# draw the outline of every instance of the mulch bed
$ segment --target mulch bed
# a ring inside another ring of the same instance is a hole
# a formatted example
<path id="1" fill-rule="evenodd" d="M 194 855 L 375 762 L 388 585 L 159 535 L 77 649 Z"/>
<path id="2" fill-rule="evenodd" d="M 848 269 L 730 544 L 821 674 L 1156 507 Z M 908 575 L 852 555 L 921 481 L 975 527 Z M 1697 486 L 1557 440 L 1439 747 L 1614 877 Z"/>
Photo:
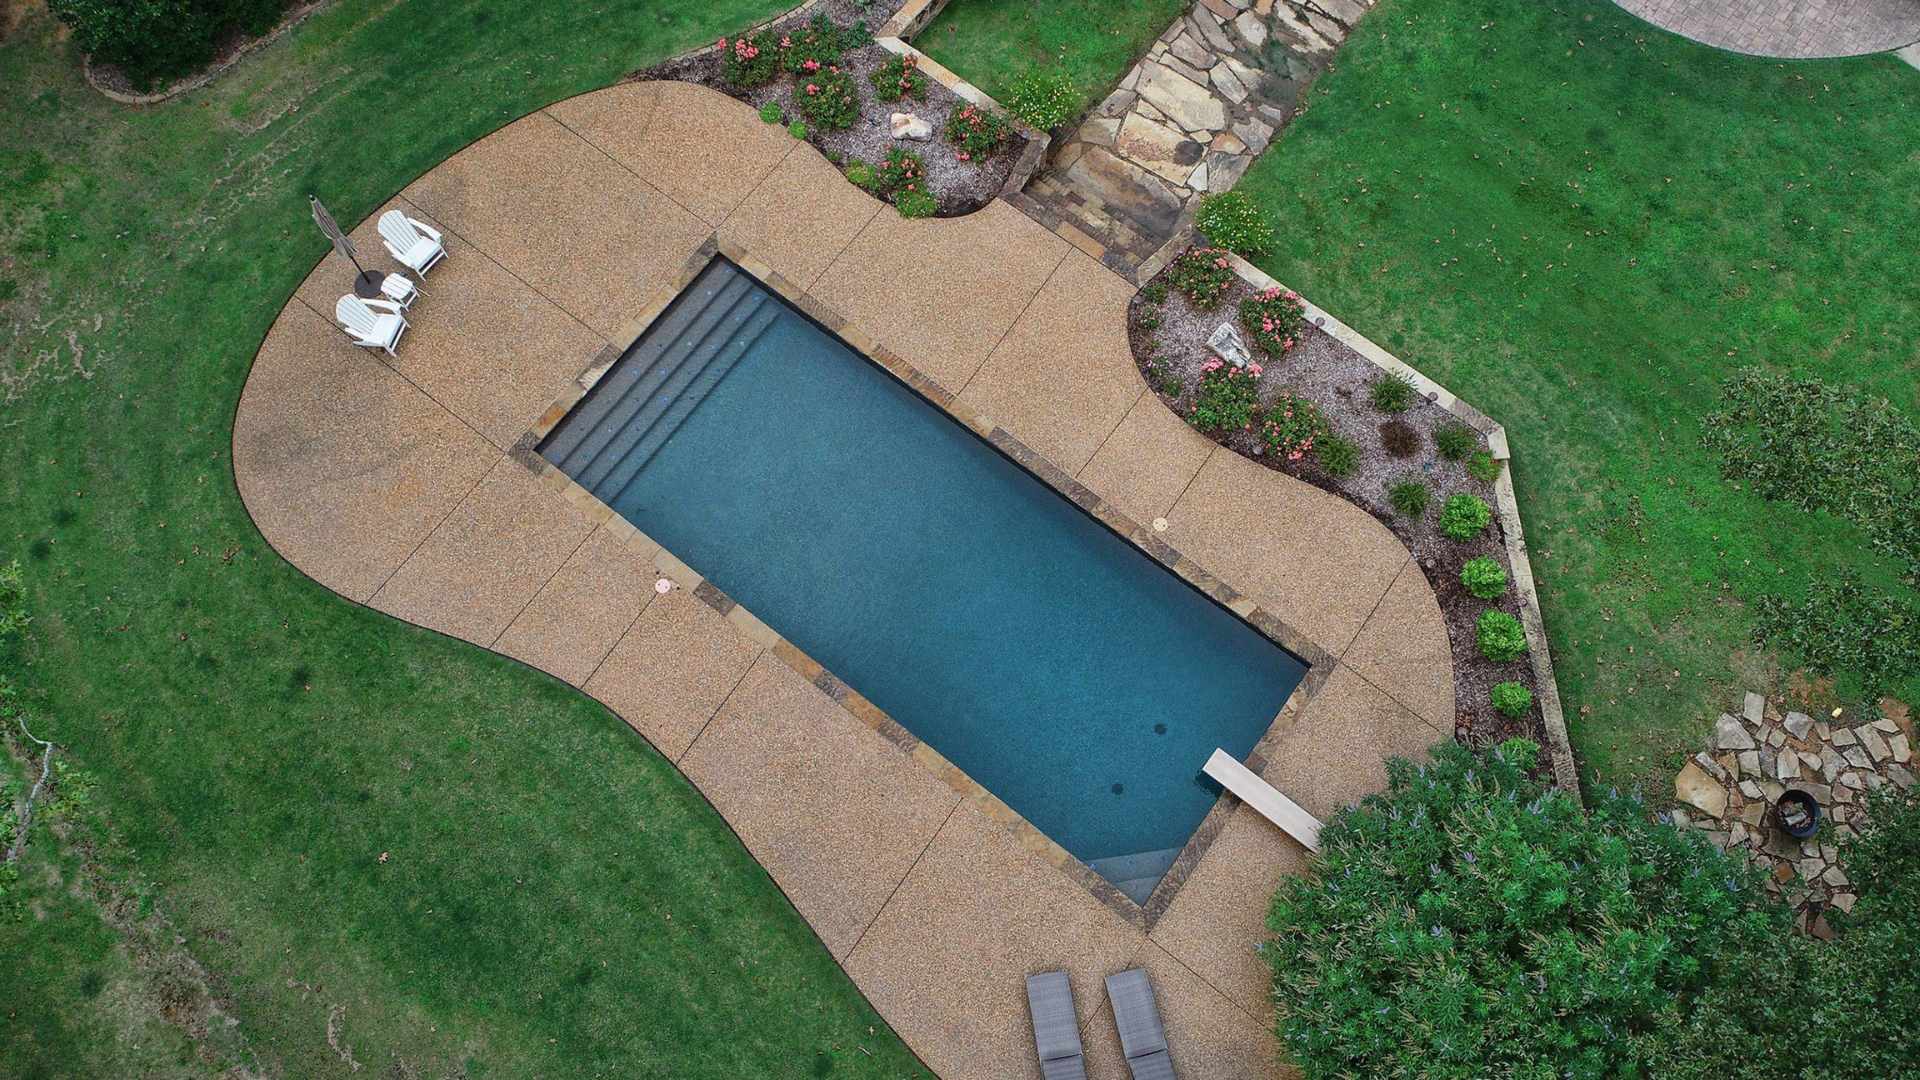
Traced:
<path id="1" fill-rule="evenodd" d="M 924 161 L 929 184 L 936 197 L 939 217 L 960 216 L 980 209 L 1000 193 L 1026 145 L 1026 139 L 1014 130 L 993 154 L 961 162 L 941 134 L 951 113 L 969 103 L 927 75 L 925 98 L 882 102 L 875 97 L 868 76 L 895 55 L 876 43 L 845 51 L 839 66 L 852 77 L 861 108 L 861 117 L 848 129 L 830 132 L 808 131 L 807 140 L 838 165 L 858 160 L 879 164 L 890 148 L 899 147 L 918 154 Z M 632 74 L 629 78 L 685 81 L 710 87 L 758 109 L 769 102 L 778 102 L 789 119 L 802 118 L 793 101 L 795 78 L 783 72 L 765 85 L 744 90 L 731 86 L 722 79 L 723 59 L 716 50 L 704 50 Z M 773 33 L 802 28 L 820 14 L 841 28 L 863 21 L 871 28 L 884 23 L 894 5 L 876 3 L 863 7 L 852 0 L 829 0 L 773 24 Z M 933 138 L 925 140 L 893 139 L 888 122 L 893 112 L 910 112 L 932 124 Z"/>
<path id="2" fill-rule="evenodd" d="M 1351 475 L 1336 479 L 1320 467 L 1311 453 L 1294 463 L 1267 452 L 1256 431 L 1207 436 L 1225 447 L 1342 498 L 1368 511 L 1408 547 L 1436 594 L 1450 638 L 1456 699 L 1456 737 L 1478 744 L 1521 735 L 1549 748 L 1531 664 L 1526 657 L 1505 664 L 1487 660 L 1479 650 L 1476 620 L 1491 607 L 1520 618 L 1520 604 L 1512 589 L 1494 603 L 1472 596 L 1459 581 L 1463 563 L 1482 554 L 1493 557 L 1513 578 L 1496 507 L 1492 522 L 1478 539 L 1466 543 L 1447 538 L 1438 528 L 1440 506 L 1450 494 L 1471 492 L 1495 507 L 1493 485 L 1473 479 L 1462 461 L 1443 460 L 1434 449 L 1434 429 L 1458 419 L 1438 405 L 1417 396 L 1415 406 L 1395 417 L 1378 411 L 1367 398 L 1382 369 L 1310 323 L 1283 357 L 1266 357 L 1254 350 L 1254 361 L 1263 365 L 1258 391 L 1263 404 L 1289 392 L 1319 406 L 1332 432 L 1356 443 L 1360 462 Z M 1205 341 L 1223 321 L 1239 326 L 1238 303 L 1259 291 L 1238 279 L 1213 310 L 1199 311 L 1169 283 L 1164 271 L 1154 280 L 1166 286 L 1166 301 L 1156 307 L 1161 324 L 1151 330 L 1140 326 L 1140 315 L 1156 306 L 1138 292 L 1129 309 L 1129 336 L 1134 358 L 1149 386 L 1179 415 L 1187 417 L 1202 378 L 1202 366 L 1214 356 Z M 1388 486 L 1406 479 L 1424 480 L 1431 494 L 1430 506 L 1418 521 L 1397 515 L 1387 499 Z M 1488 696 L 1495 683 L 1519 681 L 1536 695 L 1530 715 L 1511 719 L 1493 709 Z M 1381 427 L 1392 421 L 1402 422 L 1418 436 L 1418 449 L 1403 459 L 1386 452 Z M 1177 396 L 1162 392 L 1162 382 L 1177 375 L 1183 389 Z"/>

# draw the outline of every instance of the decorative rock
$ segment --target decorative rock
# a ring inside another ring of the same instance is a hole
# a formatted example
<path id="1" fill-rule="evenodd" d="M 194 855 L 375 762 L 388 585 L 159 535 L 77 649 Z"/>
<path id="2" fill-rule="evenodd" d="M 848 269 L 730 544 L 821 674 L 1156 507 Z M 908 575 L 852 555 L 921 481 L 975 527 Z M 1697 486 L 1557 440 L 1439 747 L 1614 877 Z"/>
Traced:
<path id="1" fill-rule="evenodd" d="M 1726 783 L 1729 779 L 1727 771 L 1717 762 L 1704 752 L 1696 752 L 1693 756 L 1693 760 L 1703 769 L 1717 780 Z"/>
<path id="2" fill-rule="evenodd" d="M 1186 182 L 1187 186 L 1196 192 L 1205 192 L 1209 190 L 1210 179 L 1207 165 L 1203 163 L 1192 171 Z"/>
<path id="3" fill-rule="evenodd" d="M 929 121 L 918 117 L 910 113 L 896 112 L 890 114 L 889 123 L 891 137 L 898 139 L 925 140 L 932 138 L 932 127 Z"/>
<path id="4" fill-rule="evenodd" d="M 1872 726 L 1864 726 L 1854 730 L 1861 744 L 1875 762 L 1884 761 L 1891 757 L 1891 750 L 1881 733 Z"/>
<path id="5" fill-rule="evenodd" d="M 1813 719 L 1805 713 L 1795 711 L 1787 713 L 1783 725 L 1790 735 L 1798 739 L 1806 739 L 1813 726 Z"/>
<path id="6" fill-rule="evenodd" d="M 1126 116 L 1119 125 L 1113 146 L 1120 156 L 1176 184 L 1185 184 L 1205 150 L 1203 146 L 1171 128 L 1148 119 L 1136 111 Z"/>
<path id="7" fill-rule="evenodd" d="M 1740 819 L 1749 827 L 1757 830 L 1761 825 L 1765 817 L 1766 807 L 1764 803 L 1760 801 L 1756 795 L 1752 800 L 1747 802 L 1740 811 Z M 1742 784 L 1743 791 L 1746 785 Z"/>
<path id="8" fill-rule="evenodd" d="M 1252 154 L 1258 154 L 1264 151 L 1270 141 L 1275 127 L 1259 119 L 1250 118 L 1233 125 L 1232 133 L 1241 140 Z"/>
<path id="9" fill-rule="evenodd" d="M 1670 812 L 1670 819 L 1675 828 L 1683 829 L 1687 828 L 1691 823 L 1689 815 L 1683 810 L 1676 808 Z"/>
<path id="10" fill-rule="evenodd" d="M 1231 55 L 1221 59 L 1225 66 L 1230 69 L 1239 82 L 1251 91 L 1257 91 L 1260 87 L 1263 77 L 1259 69 L 1243 63 Z"/>
<path id="11" fill-rule="evenodd" d="M 1690 761 L 1681 770 L 1675 781 L 1675 799 L 1700 809 L 1712 817 L 1719 818 L 1726 810 L 1728 799 L 1727 790 L 1694 762 Z"/>
<path id="12" fill-rule="evenodd" d="M 1181 33 L 1171 44 L 1170 49 L 1173 55 L 1191 66 L 1204 70 L 1215 64 L 1215 54 L 1198 44 L 1191 33 Z"/>
<path id="13" fill-rule="evenodd" d="M 1220 324 L 1207 340 L 1207 346 L 1224 360 L 1236 367 L 1245 367 L 1251 358 L 1249 350 L 1238 330 L 1230 321 Z"/>
<path id="14" fill-rule="evenodd" d="M 1723 712 L 1716 723 L 1714 747 L 1723 750 L 1752 750 L 1756 745 L 1740 720 Z"/>
<path id="15" fill-rule="evenodd" d="M 1744 846 L 1750 838 L 1747 826 L 1742 822 L 1736 822 L 1731 829 L 1731 846 Z"/>
<path id="16" fill-rule="evenodd" d="M 1142 97 L 1161 110 L 1186 131 L 1218 131 L 1227 127 L 1226 107 L 1203 87 L 1165 66 L 1149 63 L 1144 65 L 1139 90 Z"/>
<path id="17" fill-rule="evenodd" d="M 1824 780 L 1830 784 L 1834 782 L 1843 767 L 1843 762 L 1839 754 L 1830 747 L 1823 747 L 1820 752 L 1820 771 Z"/>
<path id="18" fill-rule="evenodd" d="M 1265 43 L 1268 36 L 1267 26 L 1252 12 L 1243 12 L 1234 19 L 1234 28 L 1253 50 L 1258 51 Z"/>
<path id="19" fill-rule="evenodd" d="M 1748 722 L 1757 726 L 1763 723 L 1765 708 L 1765 699 L 1763 695 L 1758 693 L 1749 691 L 1744 694 L 1743 715 Z"/>
<path id="20" fill-rule="evenodd" d="M 1871 726 L 1881 733 L 1890 735 L 1899 733 L 1901 729 L 1897 723 L 1892 720 L 1884 717 L 1873 722 Z"/>
<path id="21" fill-rule="evenodd" d="M 1235 104 L 1242 103 L 1248 96 L 1250 91 L 1226 64 L 1216 65 L 1207 74 L 1217 90 Z"/>
<path id="22" fill-rule="evenodd" d="M 1786 789 L 1783 784 L 1773 780 L 1762 780 L 1761 785 L 1763 796 L 1768 803 L 1777 802 Z"/>
<path id="23" fill-rule="evenodd" d="M 1856 791 L 1864 790 L 1866 785 L 1863 774 L 1856 770 L 1849 770 L 1842 773 L 1839 779 L 1839 783 L 1846 788 Z"/>
<path id="24" fill-rule="evenodd" d="M 1209 80 L 1206 71 L 1187 64 L 1177 58 L 1170 55 L 1164 55 L 1158 60 L 1161 64 L 1173 70 L 1185 78 L 1205 88 Z"/>

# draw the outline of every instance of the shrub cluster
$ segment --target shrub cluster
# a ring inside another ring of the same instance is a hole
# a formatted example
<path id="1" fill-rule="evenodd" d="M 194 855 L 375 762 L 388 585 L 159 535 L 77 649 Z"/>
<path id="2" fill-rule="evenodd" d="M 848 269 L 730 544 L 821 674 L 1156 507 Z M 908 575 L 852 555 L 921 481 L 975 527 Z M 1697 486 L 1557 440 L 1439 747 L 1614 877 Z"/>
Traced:
<path id="1" fill-rule="evenodd" d="M 1411 518 L 1421 518 L 1430 503 L 1430 493 L 1426 484 L 1422 481 L 1410 479 L 1395 483 L 1388 488 L 1388 500 L 1397 514 Z"/>
<path id="2" fill-rule="evenodd" d="M 1271 250 L 1274 239 L 1274 230 L 1266 215 L 1254 200 L 1240 191 L 1228 191 L 1205 196 L 1200 201 L 1195 218 L 1195 228 L 1213 244 L 1247 256 L 1261 255 Z"/>
<path id="3" fill-rule="evenodd" d="M 1389 761 L 1387 790 L 1335 815 L 1320 834 L 1320 850 L 1308 874 L 1284 879 L 1270 907 L 1265 953 L 1271 965 L 1277 1029 L 1292 1061 L 1310 1077 L 1454 1078 L 1668 1076 L 1650 1063 L 1666 1056 L 1676 1027 L 1703 1013 L 1702 994 L 1726 983 L 1727 955 L 1768 949 L 1784 922 L 1746 866 L 1689 834 L 1660 823 L 1637 801 L 1599 792 L 1589 813 L 1534 777 L 1539 748 L 1523 739 L 1478 754 L 1449 740 L 1434 748 L 1430 764 Z M 1737 1067 L 1709 1075 L 1749 1075 L 1750 1043 L 1727 1039 L 1724 1051 Z M 1885 1069 L 1808 1075 L 1891 1075 Z M 1782 1025 L 1777 1039 L 1798 1037 L 1792 1026 Z"/>
<path id="4" fill-rule="evenodd" d="M 1514 719 L 1518 719 L 1527 715 L 1531 710 L 1533 703 L 1533 693 L 1523 684 L 1516 681 L 1508 681 L 1497 684 L 1490 689 L 1490 702 L 1494 708 L 1504 716 Z"/>
<path id="5" fill-rule="evenodd" d="M 1290 394 L 1281 394 L 1264 411 L 1260 431 L 1262 441 L 1268 451 L 1292 462 L 1301 460 L 1306 454 L 1315 450 L 1317 441 L 1327 433 L 1328 425 L 1320 409 L 1309 400 Z"/>
<path id="6" fill-rule="evenodd" d="M 723 55 L 722 78 L 728 85 L 743 89 L 757 87 L 770 81 L 779 71 L 780 56 L 776 42 L 771 32 L 762 32 L 748 36 L 743 35 L 730 41 L 723 36 L 717 43 Z M 761 116 L 765 119 L 767 111 L 763 108 Z"/>
<path id="7" fill-rule="evenodd" d="M 831 66 L 807 74 L 795 81 L 794 102 L 813 128 L 824 131 L 843 130 L 852 126 L 859 117 L 859 103 L 853 79 L 836 66 Z"/>
<path id="8" fill-rule="evenodd" d="M 897 101 L 904 97 L 916 100 L 924 99 L 927 85 L 925 76 L 918 71 L 915 58 L 910 54 L 895 55 L 869 75 L 869 80 L 874 89 L 876 98 L 882 101 Z"/>
<path id="9" fill-rule="evenodd" d="M 1461 579 L 1462 583 L 1469 593 L 1478 598 L 1485 600 L 1497 599 L 1505 593 L 1508 583 L 1507 574 L 1499 562 L 1490 556 L 1480 556 L 1469 560 L 1462 566 Z"/>
<path id="10" fill-rule="evenodd" d="M 1477 451 L 1468 459 L 1466 468 L 1470 476 L 1483 483 L 1491 483 L 1498 478 L 1501 467 L 1498 461 L 1488 451 Z"/>
<path id="11" fill-rule="evenodd" d="M 1007 106 L 1012 113 L 1031 127 L 1044 132 L 1064 125 L 1073 119 L 1078 110 L 1079 97 L 1069 76 L 1059 69 L 1035 69 L 1018 78 L 1006 100 Z"/>
<path id="12" fill-rule="evenodd" d="M 1189 421 L 1199 430 L 1221 434 L 1251 429 L 1259 405 L 1256 373 L 1227 364 L 1216 358 L 1208 361 L 1204 367 L 1202 380 L 1189 414 Z"/>
<path id="13" fill-rule="evenodd" d="M 1462 541 L 1474 539 L 1483 533 L 1491 521 L 1491 509 L 1485 501 L 1472 494 L 1460 493 L 1448 497 L 1443 506 L 1439 523 L 1442 533 L 1451 539 Z"/>
<path id="14" fill-rule="evenodd" d="M 783 33 L 779 40 L 779 58 L 782 68 L 795 75 L 810 75 L 827 68 L 837 66 L 845 50 L 865 44 L 870 38 L 863 26 L 837 27 L 823 14 L 818 14 L 804 28 Z"/>
<path id="15" fill-rule="evenodd" d="M 1476 626 L 1478 644 L 1482 654 L 1488 660 L 1503 663 L 1516 660 L 1527 652 L 1528 646 L 1523 626 L 1517 618 L 1505 612 L 1497 610 L 1488 610 L 1481 615 Z"/>
<path id="16" fill-rule="evenodd" d="M 1359 458 L 1358 446 L 1350 439 L 1330 434 L 1323 438 L 1315 447 L 1316 458 L 1321 467 L 1332 477 L 1341 478 L 1349 476 L 1357 469 Z"/>
<path id="17" fill-rule="evenodd" d="M 1299 295 L 1291 291 L 1273 287 L 1241 301 L 1239 311 L 1240 323 L 1249 333 L 1256 347 L 1269 356 L 1277 356 L 1293 348 L 1297 337 L 1305 323 L 1304 307 Z"/>
<path id="18" fill-rule="evenodd" d="M 1705 418 L 1702 437 L 1706 447 L 1720 456 L 1723 476 L 1750 486 L 1757 494 L 1810 511 L 1826 511 L 1859 525 L 1875 548 L 1901 561 L 1910 576 L 1920 572 L 1920 427 L 1886 401 L 1816 379 L 1747 369 L 1728 378 L 1722 386 L 1719 409 Z"/>
<path id="19" fill-rule="evenodd" d="M 211 62 L 222 44 L 234 33 L 257 36 L 273 29 L 291 2 L 286 0 L 49 0 L 48 9 L 70 28 L 81 48 L 96 62 L 109 64 L 121 70 L 137 90 L 149 90 L 159 83 L 187 75 Z"/>
<path id="20" fill-rule="evenodd" d="M 1403 413 L 1411 407 L 1418 395 L 1412 383 L 1404 377 L 1394 372 L 1386 372 L 1371 384 L 1369 390 L 1369 399 L 1375 408 L 1390 414 Z"/>
<path id="21" fill-rule="evenodd" d="M 969 104 L 951 112 L 943 131 L 945 139 L 957 147 L 956 157 L 963 161 L 993 153 L 1005 139 L 1012 129 L 1005 116 L 973 104 Z"/>
<path id="22" fill-rule="evenodd" d="M 1455 461 L 1462 460 L 1477 449 L 1479 445 L 1478 435 L 1471 427 L 1456 421 L 1450 421 L 1438 427 L 1433 435 L 1436 450 L 1442 458 Z"/>
<path id="23" fill-rule="evenodd" d="M 1226 250 L 1215 247 L 1192 247 L 1176 258 L 1168 268 L 1167 277 L 1173 287 L 1183 293 L 1196 308 L 1209 311 L 1216 306 L 1235 279 Z"/>
<path id="24" fill-rule="evenodd" d="M 1392 420 L 1382 424 L 1379 428 L 1383 449 L 1391 456 L 1397 458 L 1408 458 L 1416 455 L 1423 444 L 1419 434 L 1412 426 L 1401 420 Z"/>
<path id="25" fill-rule="evenodd" d="M 916 154 L 898 147 L 889 148 L 885 161 L 871 171 L 873 185 L 867 189 L 883 197 L 890 198 L 901 216 L 911 218 L 931 216 L 938 208 L 927 179 L 924 161 Z"/>

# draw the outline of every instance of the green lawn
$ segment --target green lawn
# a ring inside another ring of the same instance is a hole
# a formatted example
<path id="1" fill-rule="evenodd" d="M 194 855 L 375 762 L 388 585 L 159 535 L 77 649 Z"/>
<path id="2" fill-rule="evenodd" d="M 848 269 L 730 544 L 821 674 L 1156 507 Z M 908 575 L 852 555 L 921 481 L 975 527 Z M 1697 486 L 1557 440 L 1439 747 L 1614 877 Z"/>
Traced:
<path id="1" fill-rule="evenodd" d="M 1185 0 L 1055 0 L 1042 4 L 1024 0 L 952 0 L 912 44 L 1004 104 L 1018 77 L 1037 69 L 1053 67 L 1066 71 L 1079 91 L 1082 110 L 1106 95 L 1167 26 L 1191 5 Z"/>
<path id="2" fill-rule="evenodd" d="M 1280 245 L 1263 267 L 1503 421 L 1512 435 L 1518 488 L 1576 748 L 1587 766 L 1611 780 L 1657 784 L 1737 692 L 1781 673 L 1749 644 L 1748 601 L 1769 590 L 1800 594 L 1814 575 L 1855 566 L 1880 587 L 1906 593 L 1853 527 L 1765 502 L 1724 482 L 1697 437 L 1722 376 L 1741 365 L 1768 364 L 1855 385 L 1920 410 L 1920 244 L 1919 72 L 1890 57 L 1792 64 L 1730 56 L 1659 33 L 1603 0 L 1383 0 L 1314 89 L 1311 107 L 1240 183 L 1276 218 Z M 1919 672 L 1902 687 L 1909 701 L 1920 695 Z"/>
<path id="3" fill-rule="evenodd" d="M 125 841 L 115 887 L 154 906 L 208 976 L 238 1028 L 192 1047 L 153 1015 L 175 993 L 174 974 L 139 963 L 71 882 L 74 854 L 42 836 L 31 850 L 28 915 L 0 924 L 0 1076 L 210 1075 L 237 1063 L 282 1076 L 359 1076 L 898 1077 L 923 1073 L 715 812 L 666 761 L 583 695 L 519 665 L 351 605 L 302 577 L 265 546 L 235 495 L 229 452 L 231 416 L 251 359 L 271 321 L 326 245 L 307 217 L 306 192 L 322 193 L 343 222 L 355 222 L 423 170 L 507 120 L 770 14 L 783 0 L 615 0 L 591 6 L 479 0 L 341 0 L 207 89 L 160 108 L 124 109 L 90 93 L 44 12 L 25 7 L 0 48 L 0 378 L 0 557 L 26 563 L 37 621 L 20 657 L 1 657 L 32 696 L 37 730 L 98 779 L 97 799 Z"/>

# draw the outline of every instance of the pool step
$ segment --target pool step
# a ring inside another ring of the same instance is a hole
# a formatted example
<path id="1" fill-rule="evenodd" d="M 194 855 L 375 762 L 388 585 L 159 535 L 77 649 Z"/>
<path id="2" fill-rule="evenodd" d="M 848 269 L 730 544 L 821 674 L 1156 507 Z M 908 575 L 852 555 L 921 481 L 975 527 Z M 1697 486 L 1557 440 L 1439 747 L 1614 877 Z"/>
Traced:
<path id="1" fill-rule="evenodd" d="M 626 495 L 626 491 L 664 445 L 685 421 L 710 395 L 780 315 L 778 302 L 767 300 L 753 312 L 744 326 L 696 368 L 692 363 L 682 368 L 693 373 L 683 381 L 678 381 L 670 401 L 650 423 L 635 447 L 605 481 L 603 501 L 613 506 Z"/>
<path id="2" fill-rule="evenodd" d="M 1156 885 L 1177 859 L 1183 848 L 1176 847 L 1167 849 L 1116 856 L 1090 861 L 1087 865 L 1137 903 L 1144 904 Z"/>
<path id="3" fill-rule="evenodd" d="M 678 366 L 694 355 L 752 288 L 738 272 L 709 273 L 696 280 L 677 301 L 604 377 L 595 390 L 543 441 L 541 452 L 584 486 L 593 486 L 583 475 L 584 469 L 605 456 L 609 447 Z"/>

